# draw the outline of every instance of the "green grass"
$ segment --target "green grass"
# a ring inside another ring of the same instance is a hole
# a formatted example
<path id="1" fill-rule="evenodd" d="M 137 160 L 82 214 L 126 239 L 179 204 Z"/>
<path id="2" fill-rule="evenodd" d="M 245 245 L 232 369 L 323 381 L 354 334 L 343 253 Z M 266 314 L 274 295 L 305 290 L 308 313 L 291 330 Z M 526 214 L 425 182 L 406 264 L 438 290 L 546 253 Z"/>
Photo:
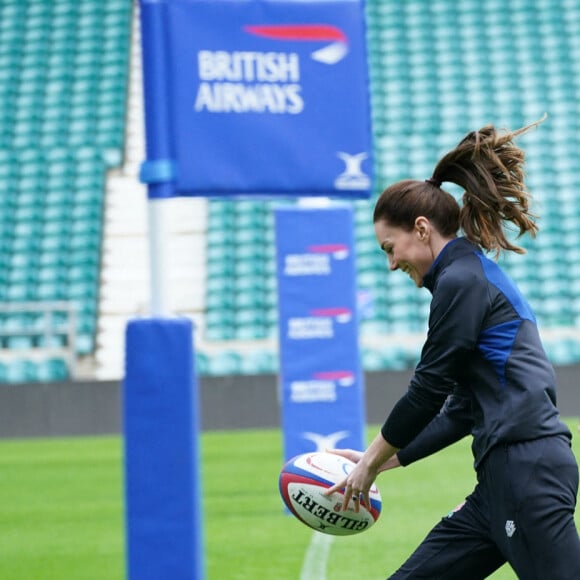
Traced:
<path id="1" fill-rule="evenodd" d="M 71 439 L 0 443 L 0 578 L 13 580 L 70 579 L 107 579 L 122 578 L 122 525 L 120 444 L 118 439 Z"/>
<path id="2" fill-rule="evenodd" d="M 121 580 L 124 576 L 124 553 L 122 463 L 122 445 L 119 438 L 82 438 L 74 439 L 0 442 L 0 578 L 10 580 Z M 281 437 L 278 431 L 207 432 L 202 438 L 206 563 L 208 580 L 299 580 L 304 556 L 313 532 L 283 511 L 277 488 L 277 480 L 281 462 Z M 458 504 L 472 489 L 475 481 L 468 441 L 468 439 L 416 465 L 382 474 L 377 480 L 383 496 L 383 512 L 375 527 L 357 536 L 333 539 L 326 576 L 333 580 L 350 580 L 354 577 L 368 580 L 384 578 L 404 560 L 439 518 Z M 493 576 L 494 580 L 512 580 L 517 577 L 505 566 Z M 368 436 L 373 436 L 376 430 L 370 427 Z M 574 443 L 578 455 L 580 442 Z"/>

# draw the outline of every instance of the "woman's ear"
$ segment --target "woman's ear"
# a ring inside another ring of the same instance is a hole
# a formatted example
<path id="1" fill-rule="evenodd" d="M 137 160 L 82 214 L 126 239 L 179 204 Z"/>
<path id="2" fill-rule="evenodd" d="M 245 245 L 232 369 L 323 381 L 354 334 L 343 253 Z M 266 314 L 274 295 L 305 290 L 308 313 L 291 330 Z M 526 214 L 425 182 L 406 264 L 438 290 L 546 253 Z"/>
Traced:
<path id="1" fill-rule="evenodd" d="M 415 221 L 415 230 L 417 233 L 419 240 L 423 241 L 427 240 L 429 235 L 430 229 L 430 223 L 428 219 L 420 215 Z"/>

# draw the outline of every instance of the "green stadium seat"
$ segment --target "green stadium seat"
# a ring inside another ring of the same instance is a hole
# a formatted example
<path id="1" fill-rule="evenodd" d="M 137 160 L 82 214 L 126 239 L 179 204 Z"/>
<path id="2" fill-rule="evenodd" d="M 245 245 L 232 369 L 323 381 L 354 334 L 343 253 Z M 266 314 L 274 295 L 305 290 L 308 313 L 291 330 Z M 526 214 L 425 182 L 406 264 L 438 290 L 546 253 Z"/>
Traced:
<path id="1" fill-rule="evenodd" d="M 233 317 L 233 322 L 236 329 L 236 333 L 245 329 L 255 329 L 256 334 L 262 337 L 265 335 L 265 313 L 263 309 L 259 308 L 242 308 L 234 310 Z"/>
<path id="2" fill-rule="evenodd" d="M 13 335 L 6 338 L 5 341 L 6 348 L 7 348 L 13 351 L 16 350 L 28 350 L 34 347 L 35 343 L 33 336 L 21 335 Z"/>
<path id="3" fill-rule="evenodd" d="M 210 312 L 216 311 L 219 312 L 225 310 L 230 310 L 234 308 L 235 300 L 235 295 L 228 293 L 221 293 L 216 292 L 207 295 L 205 305 L 207 311 Z"/>
<path id="4" fill-rule="evenodd" d="M 234 313 L 233 309 L 222 309 L 218 310 L 211 310 L 206 313 L 205 322 L 206 326 L 205 333 L 207 340 L 225 340 L 233 338 L 234 334 Z"/>
<path id="5" fill-rule="evenodd" d="M 268 329 L 266 325 L 253 323 L 255 324 L 250 325 L 246 325 L 237 327 L 234 332 L 234 337 L 236 340 L 245 341 L 261 340 L 268 337 Z"/>
<path id="6" fill-rule="evenodd" d="M 235 332 L 233 327 L 220 324 L 215 325 L 207 325 L 204 335 L 207 340 L 212 341 L 217 341 L 232 340 L 235 336 Z"/>
<path id="7" fill-rule="evenodd" d="M 239 374 L 241 365 L 241 355 L 236 352 L 231 351 L 228 351 L 217 354 L 213 354 L 209 357 L 208 364 L 208 374 L 214 376 L 221 376 Z"/>
<path id="8" fill-rule="evenodd" d="M 209 358 L 207 354 L 197 349 L 194 354 L 194 359 L 195 371 L 197 375 L 204 376 L 208 374 L 209 368 Z"/>
<path id="9" fill-rule="evenodd" d="M 5 377 L 7 383 L 18 383 L 35 382 L 37 379 L 37 368 L 35 363 L 29 360 L 22 359 L 11 362 L 6 365 L 6 373 Z"/>
<path id="10" fill-rule="evenodd" d="M 363 348 L 361 355 L 362 364 L 365 369 L 369 371 L 379 371 L 385 369 L 385 362 L 384 358 L 381 353 L 374 349 L 367 348 Z"/>
<path id="11" fill-rule="evenodd" d="M 77 335 L 76 346 L 76 350 L 78 354 L 84 355 L 89 354 L 94 351 L 95 347 L 95 342 L 94 335 L 85 334 Z"/>
<path id="12" fill-rule="evenodd" d="M 214 260 L 210 261 L 207 265 L 207 276 L 211 279 L 230 278 L 234 276 L 234 263 L 232 259 L 223 259 L 219 260 Z"/>
<path id="13" fill-rule="evenodd" d="M 51 382 L 67 380 L 70 376 L 69 370 L 66 363 L 63 359 L 55 358 L 51 358 L 37 363 L 37 369 L 36 380 L 43 382 Z"/>
<path id="14" fill-rule="evenodd" d="M 567 339 L 556 341 L 548 341 L 546 344 L 546 348 L 547 354 L 553 365 L 569 365 L 577 362 L 580 357 L 580 350 L 576 341 L 574 341 Z"/>
<path id="15" fill-rule="evenodd" d="M 240 359 L 240 372 L 245 375 L 272 374 L 277 373 L 278 369 L 278 357 L 276 353 L 268 351 L 253 351 L 253 352 L 241 354 Z"/>

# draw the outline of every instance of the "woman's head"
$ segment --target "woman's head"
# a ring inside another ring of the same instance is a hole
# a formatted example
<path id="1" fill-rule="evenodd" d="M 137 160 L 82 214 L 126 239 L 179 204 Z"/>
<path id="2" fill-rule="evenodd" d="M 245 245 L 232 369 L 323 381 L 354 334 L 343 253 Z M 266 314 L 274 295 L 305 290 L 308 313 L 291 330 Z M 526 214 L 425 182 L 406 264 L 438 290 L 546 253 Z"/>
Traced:
<path id="1" fill-rule="evenodd" d="M 414 228 L 416 219 L 421 216 L 426 217 L 443 236 L 454 236 L 459 228 L 460 208 L 453 196 L 443 190 L 435 183 L 430 180 L 424 181 L 404 180 L 390 186 L 380 196 L 375 206 L 373 222 L 385 221 L 394 226 L 410 231 Z"/>
<path id="2" fill-rule="evenodd" d="M 530 194 L 525 190 L 524 177 L 524 152 L 512 142 L 514 138 L 542 122 L 544 118 L 519 130 L 499 133 L 492 125 L 470 133 L 451 151 L 438 162 L 431 178 L 425 181 L 405 180 L 390 186 L 380 196 L 375 206 L 374 217 L 375 228 L 380 223 L 409 232 L 415 230 L 417 218 L 422 217 L 444 238 L 452 238 L 461 228 L 466 238 L 485 250 L 500 252 L 505 249 L 521 253 L 525 251 L 507 240 L 503 227 L 505 222 L 510 222 L 517 227 L 520 236 L 527 232 L 534 236 L 538 229 L 529 210 Z M 442 182 L 453 182 L 464 190 L 461 207 L 452 196 L 441 188 Z"/>
<path id="3" fill-rule="evenodd" d="M 406 180 L 390 186 L 380 197 L 375 207 L 374 216 L 375 233 L 380 246 L 387 254 L 390 270 L 400 269 L 408 275 L 418 287 L 422 286 L 424 277 L 441 249 L 456 233 L 459 227 L 460 208 L 455 199 L 432 182 Z"/>
<path id="4" fill-rule="evenodd" d="M 455 235 L 442 236 L 427 217 L 418 216 L 411 228 L 395 226 L 383 220 L 375 222 L 375 233 L 380 247 L 387 254 L 390 270 L 400 269 L 409 276 L 418 287 L 423 286 L 423 279 L 441 250 Z"/>

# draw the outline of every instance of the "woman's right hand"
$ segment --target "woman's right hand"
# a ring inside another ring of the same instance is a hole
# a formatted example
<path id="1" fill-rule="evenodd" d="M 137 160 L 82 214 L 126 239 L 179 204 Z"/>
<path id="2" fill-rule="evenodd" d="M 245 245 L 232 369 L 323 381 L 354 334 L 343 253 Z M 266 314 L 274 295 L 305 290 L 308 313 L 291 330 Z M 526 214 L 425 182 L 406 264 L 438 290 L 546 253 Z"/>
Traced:
<path id="1" fill-rule="evenodd" d="M 355 464 L 359 462 L 364 453 L 365 452 L 349 449 L 326 449 L 326 452 L 338 455 L 343 457 L 351 461 Z"/>
<path id="2" fill-rule="evenodd" d="M 350 449 L 326 449 L 326 452 L 338 455 L 343 457 L 351 461 L 355 464 L 359 462 L 364 452 Z M 390 458 L 378 469 L 378 473 L 392 469 L 398 467 L 401 465 L 398 458 L 397 453 Z"/>

